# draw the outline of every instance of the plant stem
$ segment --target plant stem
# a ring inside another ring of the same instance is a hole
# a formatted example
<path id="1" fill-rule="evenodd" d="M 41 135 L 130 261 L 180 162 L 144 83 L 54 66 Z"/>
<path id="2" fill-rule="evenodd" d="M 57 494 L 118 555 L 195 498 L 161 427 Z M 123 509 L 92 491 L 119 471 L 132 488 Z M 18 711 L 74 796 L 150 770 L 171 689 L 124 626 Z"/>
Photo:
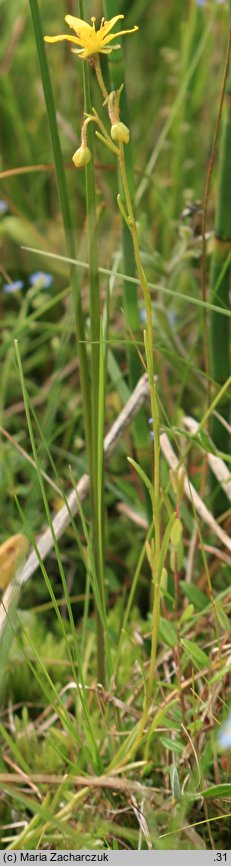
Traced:
<path id="1" fill-rule="evenodd" d="M 142 725 L 146 723 L 149 708 L 151 704 L 154 680 L 160 609 L 160 580 L 161 576 L 157 579 L 160 549 L 160 451 L 159 436 L 160 432 L 159 415 L 154 374 L 153 343 L 152 312 L 150 294 L 147 280 L 143 268 L 140 256 L 137 231 L 127 179 L 124 152 L 124 145 L 120 143 L 120 154 L 119 158 L 121 174 L 128 216 L 128 220 L 133 243 L 134 254 L 138 274 L 144 297 L 146 312 L 147 328 L 144 337 L 150 393 L 151 409 L 153 421 L 154 441 L 154 481 L 153 502 L 152 506 L 153 514 L 153 521 L 155 537 L 155 546 L 152 567 L 152 575 L 154 583 L 154 592 L 151 658 L 149 676 L 144 708 L 144 716 L 141 727 L 143 732 Z"/>
<path id="2" fill-rule="evenodd" d="M 102 554 L 104 550 L 103 526 L 104 522 L 103 487 L 103 460 L 99 459 L 99 451 L 100 445 L 98 433 L 99 429 L 99 411 L 103 411 L 99 404 L 99 376 L 100 354 L 100 293 L 98 263 L 96 197 L 94 167 L 94 137 L 92 123 L 88 124 L 88 144 L 92 153 L 92 160 L 86 167 L 86 196 L 88 239 L 89 264 L 90 304 L 91 350 L 91 456 L 90 492 L 92 519 L 92 538 L 94 562 L 102 605 L 105 607 L 103 563 L 104 558 Z M 105 686 L 105 648 L 104 629 L 99 610 L 96 608 L 97 638 L 97 676 L 100 683 Z M 91 111 L 91 102 L 88 64 L 83 63 L 84 110 L 89 115 Z M 80 17 L 84 18 L 82 0 L 79 0 Z M 99 474 L 99 464 L 102 468 Z"/>
<path id="3" fill-rule="evenodd" d="M 99 86 L 102 93 L 104 97 L 104 99 L 107 99 L 108 95 L 108 93 L 102 75 L 100 62 L 98 53 L 95 55 L 94 64 L 95 70 Z"/>
<path id="4" fill-rule="evenodd" d="M 215 230 L 215 246 L 213 256 L 211 278 L 211 303 L 218 303 L 222 308 L 229 309 L 229 298 L 231 267 L 230 257 L 231 243 L 231 216 L 230 193 L 231 155 L 231 62 L 230 58 L 231 40 L 231 29 L 230 27 L 226 64 L 225 78 L 227 77 L 226 91 L 227 97 L 227 112 L 223 130 L 221 146 L 218 182 L 218 193 Z M 211 369 L 213 377 L 220 387 L 227 381 L 230 374 L 230 326 L 228 318 L 221 316 L 214 311 L 210 315 L 210 341 Z M 213 415 L 211 426 L 212 437 L 215 444 L 220 451 L 229 453 L 230 436 L 227 428 Z M 227 506 L 227 500 L 224 494 L 219 491 L 215 501 L 215 513 L 221 513 Z M 229 422 L 230 414 L 230 404 L 227 395 L 220 408 L 220 412 L 225 421 Z M 231 17 L 231 0 L 230 1 L 230 19 Z"/>
<path id="5" fill-rule="evenodd" d="M 135 335 L 140 332 L 140 325 L 138 299 L 137 290 L 134 292 L 129 284 L 125 280 L 124 285 L 124 305 L 126 317 L 130 331 Z M 125 82 L 125 68 L 123 47 L 121 46 L 119 50 L 108 56 L 108 63 L 109 77 L 111 90 L 118 90 L 122 82 Z M 124 274 L 135 277 L 135 272 L 132 239 L 128 228 L 124 220 L 122 223 L 122 241 Z M 134 346 L 129 345 L 128 350 L 128 355 L 129 377 L 131 388 L 134 388 L 141 374 L 140 360 Z M 132 149 L 131 140 L 126 147 L 125 159 L 127 176 L 134 210 L 134 193 L 135 189 L 133 169 Z M 135 427 L 135 437 L 137 447 L 146 447 L 146 443 L 144 419 L 141 414 L 136 420 Z M 118 0 L 104 0 L 103 4 L 105 17 L 109 20 L 121 12 L 121 8 Z M 122 118 L 125 124 L 129 126 L 129 118 L 125 87 L 122 92 L 120 102 Z M 123 201 L 123 191 L 121 187 L 121 197 Z"/>

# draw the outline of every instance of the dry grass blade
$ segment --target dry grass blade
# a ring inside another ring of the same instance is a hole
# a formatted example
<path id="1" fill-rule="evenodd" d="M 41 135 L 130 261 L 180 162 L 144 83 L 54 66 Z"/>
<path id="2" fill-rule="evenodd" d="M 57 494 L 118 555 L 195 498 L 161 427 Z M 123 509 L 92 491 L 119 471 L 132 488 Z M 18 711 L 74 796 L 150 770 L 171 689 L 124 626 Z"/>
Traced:
<path id="1" fill-rule="evenodd" d="M 147 792 L 146 786 L 134 781 L 116 776 L 111 775 L 93 776 L 89 775 L 83 776 L 74 776 L 69 777 L 75 786 L 80 788 L 84 787 L 93 788 L 107 788 L 113 790 L 132 792 Z M 32 774 L 30 778 L 30 784 L 37 785 L 61 785 L 65 782 L 66 778 L 58 774 L 51 774 L 42 773 L 38 774 Z M 0 781 L 1 787 L 11 785 L 17 785 L 22 784 L 22 775 L 17 773 L 0 773 Z M 148 792 L 152 793 L 157 791 L 157 788 L 148 787 Z"/>
<path id="2" fill-rule="evenodd" d="M 184 484 L 184 490 L 185 494 L 191 503 L 193 503 L 195 509 L 200 518 L 205 522 L 210 529 L 219 539 L 224 546 L 231 552 L 231 540 L 227 534 L 219 525 L 206 506 L 190 481 L 185 477 Z M 178 468 L 179 462 L 177 457 L 168 438 L 167 434 L 163 433 L 160 438 L 160 442 L 161 450 L 171 468 L 175 470 Z"/>
<path id="3" fill-rule="evenodd" d="M 230 502 L 231 502 L 231 480 L 230 473 L 226 465 L 222 459 L 216 456 L 209 452 L 208 456 L 208 460 L 210 467 L 212 471 L 216 477 Z M 189 432 L 196 435 L 199 425 L 192 416 L 184 416 L 183 421 L 184 425 Z"/>
<path id="4" fill-rule="evenodd" d="M 135 796 L 133 794 L 131 797 L 131 802 L 133 810 L 139 825 L 140 831 L 140 847 L 141 849 L 142 838 L 142 834 L 146 841 L 148 849 L 151 850 L 152 848 L 152 843 L 146 819 L 143 813 L 144 802 L 142 800 L 141 808 L 139 807 Z"/>

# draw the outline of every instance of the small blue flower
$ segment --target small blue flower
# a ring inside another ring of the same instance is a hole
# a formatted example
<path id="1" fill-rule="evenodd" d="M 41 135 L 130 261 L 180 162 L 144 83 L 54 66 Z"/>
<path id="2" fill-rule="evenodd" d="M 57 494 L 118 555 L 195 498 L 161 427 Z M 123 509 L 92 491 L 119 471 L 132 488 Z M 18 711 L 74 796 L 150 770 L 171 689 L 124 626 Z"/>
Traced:
<path id="1" fill-rule="evenodd" d="M 3 286 L 3 290 L 5 294 L 11 294 L 19 291 L 23 288 L 24 284 L 25 283 L 21 280 L 17 280 L 8 284 L 4 284 Z"/>
<path id="2" fill-rule="evenodd" d="M 196 0 L 196 4 L 199 6 L 204 6 L 206 2 L 206 0 Z M 225 0 L 216 0 L 217 3 L 221 3 L 225 2 Z"/>
<path id="3" fill-rule="evenodd" d="M 8 211 L 8 205 L 6 201 L 0 199 L 0 214 L 3 215 Z"/>
<path id="4" fill-rule="evenodd" d="M 141 309 L 140 309 L 139 313 L 140 321 L 143 323 L 145 323 L 147 320 L 146 310 L 143 308 Z"/>
<path id="5" fill-rule="evenodd" d="M 176 311 L 170 309 L 168 312 L 168 319 L 171 326 L 175 326 L 177 322 L 177 315 Z"/>
<path id="6" fill-rule="evenodd" d="M 226 721 L 219 734 L 218 740 L 221 747 L 226 749 L 231 748 L 231 713 L 230 713 Z"/>
<path id="7" fill-rule="evenodd" d="M 38 285 L 42 288 L 49 288 L 51 285 L 53 281 L 53 277 L 51 274 L 47 273 L 40 271 L 42 272 L 37 272 L 33 273 L 30 277 L 29 282 L 32 287 Z"/>

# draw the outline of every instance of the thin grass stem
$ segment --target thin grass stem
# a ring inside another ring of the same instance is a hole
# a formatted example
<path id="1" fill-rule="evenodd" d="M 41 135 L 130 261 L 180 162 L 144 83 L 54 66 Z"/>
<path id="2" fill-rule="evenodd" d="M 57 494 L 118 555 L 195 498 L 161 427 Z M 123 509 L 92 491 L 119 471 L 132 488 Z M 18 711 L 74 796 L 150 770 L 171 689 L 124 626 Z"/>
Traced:
<path id="1" fill-rule="evenodd" d="M 230 259 L 231 243 L 230 177 L 231 173 L 231 61 L 230 57 L 231 45 L 231 27 L 230 25 L 224 80 L 224 88 L 226 82 L 226 117 L 224 123 L 220 154 L 218 182 L 218 191 L 215 230 L 215 243 L 212 261 L 211 278 L 211 302 L 217 301 L 223 309 L 229 309 L 229 300 L 231 265 Z M 211 367 L 212 376 L 221 389 L 228 379 L 230 374 L 230 331 L 229 320 L 224 318 L 220 319 L 219 315 L 214 311 L 210 313 L 210 345 Z M 226 425 L 221 423 L 217 417 L 213 414 L 211 425 L 212 437 L 217 449 L 228 454 L 230 449 L 230 435 Z M 223 491 L 215 491 L 215 513 L 221 513 L 227 508 L 227 501 Z M 230 400 L 227 392 L 220 406 L 220 413 L 225 422 L 230 422 Z M 231 20 L 231 0 L 230 1 L 230 22 Z M 218 284 L 220 289 L 217 295 Z"/>
<path id="2" fill-rule="evenodd" d="M 99 403 L 100 373 L 100 291 L 98 262 L 97 229 L 96 196 L 94 166 L 94 135 L 91 122 L 88 126 L 88 142 L 92 155 L 92 159 L 85 169 L 88 242 L 89 264 L 90 310 L 91 346 L 91 455 L 90 492 L 92 516 L 92 532 L 95 567 L 102 604 L 105 609 L 104 568 L 104 534 L 103 530 L 104 516 L 103 477 L 104 473 L 103 458 L 103 436 L 99 437 L 99 431 L 103 428 L 104 410 L 104 396 Z M 105 649 L 104 626 L 97 606 L 96 611 L 97 635 L 97 672 L 98 680 L 103 686 L 105 683 Z M 87 115 L 91 115 L 91 104 L 89 71 L 88 64 L 83 63 L 83 74 L 84 108 Z M 80 17 L 84 18 L 83 1 L 79 0 Z M 99 419 L 100 412 L 102 414 L 101 425 Z"/>

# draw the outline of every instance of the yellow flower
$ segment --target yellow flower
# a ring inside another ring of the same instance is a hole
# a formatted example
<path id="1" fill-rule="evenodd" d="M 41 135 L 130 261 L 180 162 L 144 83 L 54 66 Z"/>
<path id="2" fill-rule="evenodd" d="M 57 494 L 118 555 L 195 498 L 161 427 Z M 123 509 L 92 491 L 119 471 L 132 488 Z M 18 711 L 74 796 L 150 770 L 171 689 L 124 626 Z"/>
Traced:
<path id="1" fill-rule="evenodd" d="M 109 22 L 102 18 L 99 30 L 95 30 L 95 17 L 91 17 L 92 25 L 90 25 L 83 20 L 70 15 L 65 16 L 66 23 L 74 30 L 76 35 L 44 36 L 45 42 L 55 42 L 67 40 L 81 47 L 77 49 L 72 49 L 74 53 L 78 53 L 81 59 L 86 59 L 97 53 L 109 54 L 114 49 L 120 48 L 119 44 L 108 47 L 108 44 L 119 36 L 136 31 L 139 28 L 135 25 L 132 30 L 124 30 L 114 34 L 110 34 L 110 32 L 119 19 L 123 19 L 125 15 L 120 15 L 113 17 Z"/>

